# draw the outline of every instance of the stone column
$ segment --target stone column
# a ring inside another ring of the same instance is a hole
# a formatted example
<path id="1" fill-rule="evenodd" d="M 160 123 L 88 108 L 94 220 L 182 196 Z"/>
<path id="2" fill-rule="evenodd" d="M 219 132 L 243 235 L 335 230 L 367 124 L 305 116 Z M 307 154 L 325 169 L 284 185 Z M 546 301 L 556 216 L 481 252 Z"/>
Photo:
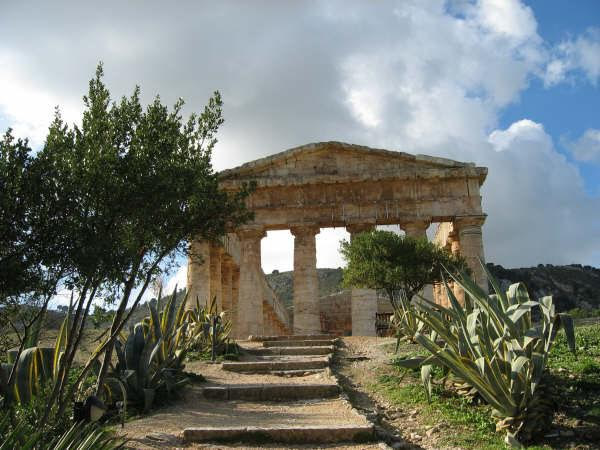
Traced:
<path id="1" fill-rule="evenodd" d="M 227 312 L 227 317 L 230 318 L 232 317 L 231 313 L 232 309 L 232 282 L 233 262 L 231 257 L 223 252 L 221 262 L 221 284 L 222 310 Z"/>
<path id="2" fill-rule="evenodd" d="M 237 232 L 240 242 L 240 266 L 238 296 L 237 315 L 237 337 L 246 339 L 251 335 L 263 335 L 263 312 L 262 297 L 259 280 L 258 278 L 261 272 L 261 239 L 266 235 L 263 230 L 251 229 L 245 229 Z"/>
<path id="3" fill-rule="evenodd" d="M 210 275 L 211 279 L 210 288 L 210 300 L 216 299 L 217 312 L 222 312 L 222 292 L 221 259 L 223 249 L 217 244 L 212 244 L 210 248 Z"/>
<path id="4" fill-rule="evenodd" d="M 239 267 L 233 263 L 231 271 L 231 310 L 230 317 L 233 322 L 232 327 L 232 335 L 236 337 L 240 335 L 239 331 L 238 308 L 238 300 L 240 272 Z"/>
<path id="5" fill-rule="evenodd" d="M 193 240 L 190 245 L 188 257 L 187 284 L 187 291 L 188 295 L 186 308 L 193 309 L 196 305 L 196 299 L 198 298 L 201 305 L 205 305 L 210 295 L 210 253 L 209 249 L 210 245 L 208 241 Z"/>
<path id="6" fill-rule="evenodd" d="M 428 239 L 427 234 L 427 229 L 431 223 L 431 220 L 414 220 L 401 223 L 400 226 L 405 232 L 406 236 L 414 238 L 422 238 L 426 240 Z M 432 301 L 434 300 L 433 295 L 433 285 L 426 285 L 420 295 L 429 300 Z"/>
<path id="7" fill-rule="evenodd" d="M 486 292 L 488 292 L 488 283 L 487 276 L 479 261 L 480 260 L 485 263 L 482 234 L 482 226 L 486 218 L 485 214 L 477 216 L 464 216 L 456 217 L 454 221 L 454 226 L 458 233 L 459 242 L 461 255 L 465 258 L 468 265 L 472 271 L 472 277 L 477 284 Z"/>
<path id="8" fill-rule="evenodd" d="M 352 331 L 352 336 L 376 336 L 377 295 L 376 291 L 372 289 L 358 288 L 352 288 L 351 295 L 351 309 Z M 350 234 L 351 241 L 357 234 L 375 229 L 375 224 L 352 224 L 345 227 Z"/>
<path id="9" fill-rule="evenodd" d="M 294 236 L 294 259 L 293 300 L 294 310 L 293 329 L 295 334 L 317 334 L 321 333 L 319 300 L 318 279 L 316 268 L 316 244 L 315 235 L 321 230 L 316 226 L 293 227 L 291 231 Z"/>
<path id="10" fill-rule="evenodd" d="M 458 234 L 454 228 L 454 231 L 448 235 L 448 239 L 450 244 L 450 250 L 453 255 L 457 256 L 461 254 L 461 247 Z M 465 295 L 464 291 L 459 284 L 451 280 L 447 280 L 450 288 L 451 288 L 458 302 L 462 305 L 464 305 Z M 452 307 L 444 287 L 444 297 L 446 302 L 445 306 Z"/>

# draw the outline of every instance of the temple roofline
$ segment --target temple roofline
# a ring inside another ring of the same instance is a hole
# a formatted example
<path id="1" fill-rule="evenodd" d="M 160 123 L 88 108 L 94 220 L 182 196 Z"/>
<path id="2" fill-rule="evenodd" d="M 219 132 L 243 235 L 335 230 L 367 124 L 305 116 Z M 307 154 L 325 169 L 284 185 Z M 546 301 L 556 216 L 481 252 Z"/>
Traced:
<path id="1" fill-rule="evenodd" d="M 336 141 L 327 141 L 325 142 L 311 143 L 296 147 L 271 155 L 248 162 L 233 168 L 224 170 L 219 173 L 220 178 L 224 180 L 251 173 L 297 156 L 301 154 L 306 155 L 326 149 L 333 149 L 389 157 L 409 161 L 420 162 L 433 167 L 442 168 L 472 168 L 481 169 L 480 177 L 482 184 L 487 174 L 487 168 L 483 167 L 476 167 L 475 163 L 469 162 L 462 162 L 440 157 L 435 157 L 419 154 L 415 155 L 404 152 L 375 148 Z"/>

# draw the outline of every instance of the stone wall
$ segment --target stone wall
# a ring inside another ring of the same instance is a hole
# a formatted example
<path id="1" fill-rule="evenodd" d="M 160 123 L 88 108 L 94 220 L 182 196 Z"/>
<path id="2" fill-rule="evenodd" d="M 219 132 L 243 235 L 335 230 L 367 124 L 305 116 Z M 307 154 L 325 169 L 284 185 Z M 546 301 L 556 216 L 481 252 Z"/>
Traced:
<path id="1" fill-rule="evenodd" d="M 320 298 L 320 316 L 322 331 L 328 333 L 345 336 L 352 335 L 351 293 L 350 289 L 329 295 Z"/>

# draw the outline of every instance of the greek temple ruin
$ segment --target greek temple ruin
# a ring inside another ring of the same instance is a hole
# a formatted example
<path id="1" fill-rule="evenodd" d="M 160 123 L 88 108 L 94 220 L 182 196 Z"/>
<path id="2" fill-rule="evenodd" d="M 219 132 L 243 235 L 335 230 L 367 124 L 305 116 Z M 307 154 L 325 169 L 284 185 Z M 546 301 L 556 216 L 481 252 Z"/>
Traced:
<path id="1" fill-rule="evenodd" d="M 352 236 L 380 225 L 398 225 L 407 235 L 427 238 L 427 229 L 434 223 L 438 224 L 433 242 L 465 257 L 478 284 L 487 291 L 487 280 L 478 260 L 484 258 L 482 227 L 486 216 L 482 211 L 480 189 L 487 175 L 487 168 L 447 159 L 372 148 L 338 142 L 324 142 L 305 145 L 250 162 L 219 173 L 222 189 L 234 191 L 250 181 L 256 182 L 256 189 L 247 200 L 247 205 L 254 213 L 254 219 L 235 230 L 231 230 L 219 244 L 197 240 L 192 242 L 188 270 L 187 287 L 190 299 L 216 299 L 219 310 L 224 310 L 233 320 L 235 337 L 254 335 L 315 334 L 334 331 L 328 324 L 336 321 L 333 317 L 341 306 L 325 309 L 319 297 L 316 263 L 316 237 L 321 228 L 344 227 Z M 261 240 L 268 230 L 289 229 L 294 237 L 293 312 L 288 309 L 269 286 L 261 267 Z M 375 316 L 384 307 L 386 302 L 378 301 L 376 292 L 366 289 L 351 289 L 346 307 L 352 335 L 375 335 Z M 445 303 L 440 286 L 432 286 L 426 293 L 439 303 Z"/>

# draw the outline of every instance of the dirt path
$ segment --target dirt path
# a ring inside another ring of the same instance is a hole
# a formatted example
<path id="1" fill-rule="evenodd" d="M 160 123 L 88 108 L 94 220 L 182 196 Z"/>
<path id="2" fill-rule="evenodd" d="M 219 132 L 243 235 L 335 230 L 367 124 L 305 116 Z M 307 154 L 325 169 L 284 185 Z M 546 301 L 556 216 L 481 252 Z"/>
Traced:
<path id="1" fill-rule="evenodd" d="M 333 369 L 353 406 L 363 413 L 376 424 L 376 430 L 379 439 L 385 442 L 393 448 L 412 449 L 439 449 L 444 447 L 439 445 L 436 433 L 442 429 L 443 425 L 435 427 L 422 425 L 418 419 L 418 412 L 413 408 L 409 406 L 402 408 L 392 406 L 385 399 L 373 392 L 370 386 L 376 382 L 379 370 L 387 364 L 391 358 L 390 347 L 395 345 L 395 338 L 359 337 L 344 337 L 334 360 Z"/>
<path id="2" fill-rule="evenodd" d="M 313 435 L 308 438 L 329 440 L 339 427 L 352 427 L 372 429 L 372 424 L 356 411 L 344 397 L 301 399 L 295 398 L 302 387 L 313 385 L 338 385 L 329 368 L 313 372 L 289 371 L 294 375 L 284 373 L 279 376 L 272 372 L 260 373 L 242 373 L 224 370 L 227 364 L 211 364 L 204 362 L 194 362 L 187 365 L 186 370 L 201 374 L 206 378 L 206 382 L 189 386 L 180 395 L 180 400 L 168 406 L 155 410 L 151 414 L 126 423 L 124 432 L 130 440 L 129 448 L 149 449 L 154 448 L 216 448 L 220 449 L 237 448 L 314 448 L 357 449 L 373 450 L 387 447 L 376 442 L 355 445 L 346 443 L 316 443 L 309 445 L 281 444 L 265 442 L 255 443 L 244 440 L 223 445 L 214 443 L 193 443 L 185 440 L 183 430 L 193 428 L 200 428 L 204 430 L 243 428 L 251 429 L 255 427 L 267 430 L 299 430 L 303 433 L 307 428 Z M 271 400 L 222 400 L 206 397 L 209 388 L 218 394 L 220 389 L 248 389 L 257 385 L 278 386 L 282 396 L 293 394 L 294 400 L 279 398 Z M 247 354 L 239 360 L 249 364 L 260 363 L 322 360 L 323 356 L 298 355 L 276 357 Z M 262 347 L 260 342 L 243 342 L 242 346 L 249 351 Z"/>

